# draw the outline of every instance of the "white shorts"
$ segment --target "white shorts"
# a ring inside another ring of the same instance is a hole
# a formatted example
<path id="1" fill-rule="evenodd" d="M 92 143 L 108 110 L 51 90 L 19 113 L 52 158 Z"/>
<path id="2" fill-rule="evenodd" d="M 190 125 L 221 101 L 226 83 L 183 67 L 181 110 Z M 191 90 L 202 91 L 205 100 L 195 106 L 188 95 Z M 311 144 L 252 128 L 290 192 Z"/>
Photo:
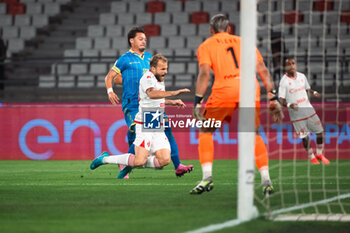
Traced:
<path id="1" fill-rule="evenodd" d="M 311 132 L 313 132 L 317 134 L 323 132 L 323 127 L 319 118 L 317 114 L 315 113 L 314 115 L 306 119 L 294 121 L 293 124 L 295 130 L 297 134 L 300 138 L 304 138 Z"/>
<path id="2" fill-rule="evenodd" d="M 136 124 L 136 138 L 133 145 L 137 146 L 142 147 L 151 152 L 149 154 L 153 154 L 157 151 L 161 149 L 166 149 L 171 150 L 169 142 L 167 137 L 164 132 L 142 132 L 142 124 Z"/>

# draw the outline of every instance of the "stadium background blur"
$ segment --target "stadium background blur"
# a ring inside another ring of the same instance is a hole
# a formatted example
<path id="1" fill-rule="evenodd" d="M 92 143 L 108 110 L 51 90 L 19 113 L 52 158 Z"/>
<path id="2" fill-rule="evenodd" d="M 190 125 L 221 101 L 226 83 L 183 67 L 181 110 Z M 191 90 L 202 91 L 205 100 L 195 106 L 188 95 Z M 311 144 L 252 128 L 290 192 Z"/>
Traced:
<path id="1" fill-rule="evenodd" d="M 106 149 L 115 154 L 127 150 L 127 142 L 122 140 L 127 133 L 121 110 L 109 103 L 104 82 L 105 75 L 119 56 L 128 50 L 126 33 L 133 25 L 144 26 L 148 40 L 148 53 L 163 53 L 169 60 L 169 72 L 165 83 L 167 89 L 190 88 L 193 92 L 181 97 L 187 102 L 193 102 L 194 85 L 198 72 L 196 49 L 203 40 L 209 37 L 209 19 L 216 13 L 228 14 L 234 34 L 240 35 L 240 4 L 238 0 L 164 0 L 160 1 L 142 0 L 1 0 L 0 5 L 0 36 L 7 46 L 6 59 L 0 61 L 4 68 L 5 79 L 1 79 L 0 98 L 0 192 L 0 231 L 7 232 L 39 231 L 44 232 L 97 232 L 101 229 L 111 232 L 117 230 L 135 232 L 144 231 L 145 223 L 150 223 L 150 232 L 176 232 L 190 230 L 206 225 L 230 220 L 235 216 L 236 202 L 237 161 L 232 159 L 238 156 L 231 151 L 238 149 L 236 138 L 224 133 L 216 137 L 218 159 L 231 159 L 218 162 L 217 186 L 214 194 L 194 199 L 187 194 L 194 182 L 200 179 L 200 169 L 196 169 L 189 175 L 176 180 L 171 175 L 168 167 L 161 171 L 137 171 L 132 174 L 135 179 L 116 182 L 116 169 L 112 167 L 93 173 L 88 168 L 91 159 Z M 308 202 L 309 192 L 303 181 L 321 177 L 330 182 L 312 183 L 325 199 L 327 191 L 349 192 L 348 171 L 349 132 L 348 117 L 350 93 L 350 0 L 260 0 L 257 7 L 258 13 L 257 45 L 277 85 L 283 73 L 283 58 L 292 56 L 297 59 L 298 71 L 306 74 L 312 89 L 319 91 L 323 96 L 321 100 L 313 99 L 322 120 L 326 119 L 326 150 L 331 159 L 339 159 L 326 170 L 306 166 L 303 148 L 291 134 L 267 134 L 272 170 L 271 178 L 276 180 L 277 193 L 275 201 L 284 200 L 283 206 L 296 205 L 294 193 L 306 191 L 300 202 Z M 293 224 L 269 223 L 260 218 L 252 224 L 248 223 L 239 228 L 238 232 L 254 232 L 257 225 L 262 232 L 280 232 L 281 228 L 302 232 L 329 232 L 341 228 L 338 232 L 345 232 L 349 223 L 336 225 L 323 222 L 315 224 L 304 223 L 302 228 L 295 229 Z M 175 132 L 181 159 L 194 159 L 195 168 L 199 168 L 196 138 L 187 132 Z M 268 129 L 271 125 L 267 112 L 262 112 L 262 122 Z M 3 160 L 70 160 L 66 161 L 7 161 Z M 169 215 L 177 219 L 177 228 L 173 230 L 174 222 L 168 219 Z M 115 87 L 115 91 L 121 96 L 122 87 Z M 145 221 L 132 222 L 141 216 Z M 349 213 L 349 204 L 345 203 L 346 213 Z M 191 115 L 191 108 L 183 114 Z M 261 101 L 267 101 L 264 92 Z M 259 207 L 259 211 L 263 214 L 264 208 Z M 346 117 L 338 119 L 338 114 Z M 292 197 L 282 195 L 292 193 Z M 179 199 L 184 205 L 179 206 Z"/>
<path id="2" fill-rule="evenodd" d="M 107 103 L 104 87 L 104 78 L 114 61 L 129 48 L 125 34 L 134 25 L 143 26 L 148 37 L 148 51 L 152 53 L 161 53 L 169 58 L 169 74 L 166 80 L 167 89 L 185 87 L 193 89 L 198 69 L 196 61 L 196 48 L 206 38 L 210 36 L 208 23 L 211 16 L 220 12 L 228 15 L 232 25 L 233 32 L 238 35 L 240 31 L 240 4 L 238 0 L 193 1 L 189 0 L 159 1 L 142 0 L 138 1 L 61 0 L 1 0 L 0 5 L 0 32 L 4 41 L 8 44 L 7 57 L 4 61 L 5 65 L 5 73 L 4 88 L 1 92 L 0 102 L 52 103 L 69 102 L 100 102 Z M 350 1 L 330 0 L 298 0 L 272 1 L 260 0 L 258 4 L 258 22 L 257 45 L 277 84 L 283 71 L 283 57 L 288 56 L 296 56 L 300 72 L 306 73 L 312 87 L 320 92 L 325 91 L 327 100 L 348 100 L 350 91 L 349 62 L 350 40 Z M 184 100 L 193 101 L 189 94 Z M 121 88 L 117 88 L 117 92 L 121 94 Z M 336 91 L 339 95 L 335 96 Z"/>
<path id="3" fill-rule="evenodd" d="M 99 155 L 104 149 L 116 154 L 126 149 L 126 145 L 116 132 L 123 127 L 121 107 L 115 108 L 109 103 L 105 88 L 104 78 L 116 59 L 129 49 L 126 34 L 131 27 L 136 25 L 144 27 L 148 40 L 148 53 L 161 53 L 169 59 L 169 68 L 165 83 L 167 90 L 182 88 L 190 88 L 193 92 L 184 94 L 180 97 L 189 104 L 186 114 L 191 115 L 191 106 L 198 69 L 196 50 L 199 44 L 209 37 L 209 20 L 214 14 L 223 13 L 228 15 L 233 33 L 239 35 L 240 31 L 240 2 L 236 0 L 194 1 L 190 0 L 147 1 L 77 0 L 2 0 L 0 4 L 0 31 L 2 38 L 7 45 L 6 58 L 3 62 L 5 79 L 1 80 L 4 88 L 0 90 L 1 116 L 2 130 L 0 137 L 5 143 L 0 144 L 0 158 L 5 159 L 90 159 L 89 154 Z M 347 111 L 345 105 L 350 98 L 350 5 L 350 1 L 336 0 L 260 0 L 257 5 L 258 16 L 257 45 L 269 70 L 273 75 L 276 88 L 284 71 L 284 58 L 292 56 L 296 58 L 299 72 L 305 73 L 312 88 L 322 94 L 322 99 L 311 99 L 312 102 L 318 101 L 320 110 L 326 109 L 331 112 L 320 114 L 323 122 L 328 115 L 336 116 L 335 109 Z M 177 136 L 183 159 L 196 159 L 196 139 L 184 133 L 184 137 Z M 51 139 L 38 139 L 45 130 L 33 130 L 50 124 L 54 124 L 51 128 L 59 132 Z M 348 128 L 331 125 L 329 137 L 334 139 Z M 40 156 L 46 150 L 41 147 L 42 143 L 50 143 L 56 147 L 50 155 Z M 223 145 L 216 153 L 224 154 L 221 158 L 231 158 L 227 147 Z M 271 143 L 270 149 L 277 159 L 281 149 L 274 147 L 275 143 Z M 224 138 L 218 144 L 235 144 L 235 139 Z M 262 111 L 263 123 L 269 128 L 269 116 Z M 115 86 L 115 92 L 121 97 L 122 87 Z M 266 101 L 266 96 L 263 92 L 261 101 Z M 87 129 L 83 126 L 91 127 L 93 134 Z M 293 146 L 293 140 L 289 140 L 288 145 Z M 334 118 L 327 122 L 334 123 Z M 84 144 L 91 145 L 84 149 Z"/>

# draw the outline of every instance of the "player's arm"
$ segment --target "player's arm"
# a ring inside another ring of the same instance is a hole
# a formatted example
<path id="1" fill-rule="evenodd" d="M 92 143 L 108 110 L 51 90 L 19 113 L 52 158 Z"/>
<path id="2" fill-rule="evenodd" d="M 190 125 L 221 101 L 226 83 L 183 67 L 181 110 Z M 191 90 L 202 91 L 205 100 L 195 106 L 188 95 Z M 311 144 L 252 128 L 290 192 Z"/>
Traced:
<path id="1" fill-rule="evenodd" d="M 321 96 L 321 94 L 316 91 L 312 89 L 308 89 L 306 90 L 309 95 L 312 95 L 318 98 L 322 97 Z"/>
<path id="2" fill-rule="evenodd" d="M 266 90 L 268 94 L 269 99 L 271 99 L 273 96 L 270 95 L 273 90 L 275 90 L 274 84 L 273 82 L 269 71 L 265 65 L 266 64 L 262 61 L 258 61 L 256 67 L 257 72 L 261 78 L 261 79 Z"/>
<path id="3" fill-rule="evenodd" d="M 168 105 L 178 106 L 178 107 L 182 108 L 186 107 L 186 106 L 181 99 L 169 100 L 171 99 L 165 99 L 165 104 Z"/>
<path id="4" fill-rule="evenodd" d="M 295 110 L 298 108 L 298 104 L 296 103 L 287 103 L 286 99 L 285 99 L 281 97 L 279 97 L 279 102 L 280 102 L 282 106 L 289 108 L 291 108 Z"/>
<path id="5" fill-rule="evenodd" d="M 208 87 L 209 82 L 210 78 L 210 65 L 204 63 L 199 66 L 199 73 L 197 79 L 196 85 L 195 98 L 193 108 L 193 116 L 198 120 L 202 120 L 205 118 L 204 117 L 201 111 L 201 104 L 203 100 L 203 97 Z"/>
<path id="6" fill-rule="evenodd" d="M 282 80 L 280 82 L 278 91 L 279 99 L 280 104 L 285 107 L 294 109 L 295 111 L 298 108 L 298 104 L 296 103 L 288 103 L 286 99 L 286 98 L 288 91 L 288 84 L 287 86 L 283 77 Z"/>
<path id="7" fill-rule="evenodd" d="M 153 88 L 148 88 L 146 91 L 146 93 L 149 97 L 151 99 L 160 99 L 173 96 L 179 95 L 181 93 L 190 92 L 190 90 L 186 88 L 185 89 L 181 89 L 174 91 L 166 91 L 156 90 L 156 89 L 152 87 Z"/>
<path id="8" fill-rule="evenodd" d="M 201 64 L 199 68 L 199 73 L 197 78 L 195 95 L 201 97 L 203 97 L 207 89 L 210 77 L 210 66 L 207 64 Z"/>
<path id="9" fill-rule="evenodd" d="M 114 105 L 118 103 L 119 103 L 119 97 L 114 93 L 113 88 L 113 83 L 117 83 L 118 85 L 121 81 L 122 83 L 122 75 L 111 69 L 105 78 L 105 84 L 108 95 L 108 97 L 111 103 Z"/>
<path id="10" fill-rule="evenodd" d="M 261 78 L 264 86 L 267 92 L 267 94 L 269 102 L 269 107 L 270 113 L 272 117 L 275 122 L 280 122 L 284 117 L 284 116 L 281 105 L 278 101 L 278 97 L 269 71 L 262 60 L 261 60 L 257 62 L 256 68 L 257 72 Z"/>

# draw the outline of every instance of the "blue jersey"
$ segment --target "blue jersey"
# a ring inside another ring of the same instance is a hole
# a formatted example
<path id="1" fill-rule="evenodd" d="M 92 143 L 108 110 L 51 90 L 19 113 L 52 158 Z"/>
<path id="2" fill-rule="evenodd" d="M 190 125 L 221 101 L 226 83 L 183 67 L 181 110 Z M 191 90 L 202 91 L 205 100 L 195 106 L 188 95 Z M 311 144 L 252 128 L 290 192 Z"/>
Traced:
<path id="1" fill-rule="evenodd" d="M 138 110 L 139 102 L 138 100 L 139 96 L 139 82 L 144 73 L 150 69 L 150 62 L 152 55 L 146 51 L 142 56 L 138 54 L 131 50 L 122 55 L 116 62 L 112 68 L 113 70 L 122 75 L 123 92 L 122 99 L 122 106 L 124 113 L 126 109 L 134 109 Z"/>

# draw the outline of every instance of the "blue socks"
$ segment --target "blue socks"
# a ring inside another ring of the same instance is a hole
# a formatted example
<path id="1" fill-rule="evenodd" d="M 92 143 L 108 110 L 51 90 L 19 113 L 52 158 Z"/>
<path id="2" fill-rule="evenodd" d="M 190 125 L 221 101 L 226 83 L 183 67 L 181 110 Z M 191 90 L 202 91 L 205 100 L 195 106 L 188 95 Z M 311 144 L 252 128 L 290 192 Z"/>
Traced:
<path id="1" fill-rule="evenodd" d="M 169 127 L 165 128 L 165 133 L 169 141 L 171 148 L 171 159 L 174 165 L 175 169 L 177 169 L 181 162 L 180 161 L 178 147 L 171 129 L 172 128 Z"/>
<path id="2" fill-rule="evenodd" d="M 135 145 L 133 144 L 130 146 L 129 147 L 128 153 L 134 154 L 135 156 Z"/>

